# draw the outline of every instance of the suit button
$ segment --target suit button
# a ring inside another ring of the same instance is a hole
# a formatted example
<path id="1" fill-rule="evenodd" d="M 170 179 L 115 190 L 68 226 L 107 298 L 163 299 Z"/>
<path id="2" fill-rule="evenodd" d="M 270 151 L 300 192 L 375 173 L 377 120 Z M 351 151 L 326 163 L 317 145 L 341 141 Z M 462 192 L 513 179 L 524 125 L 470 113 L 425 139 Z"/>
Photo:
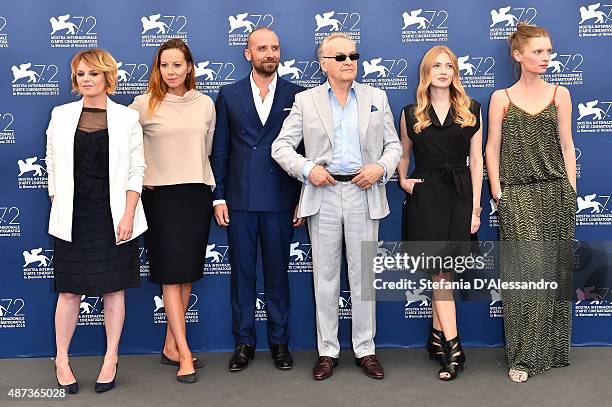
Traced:
<path id="1" fill-rule="evenodd" d="M 244 129 L 241 129 L 241 132 L 240 130 L 241 134 L 245 134 L 246 133 Z"/>
<path id="2" fill-rule="evenodd" d="M 253 151 L 256 151 L 257 149 L 256 145 L 255 147 L 254 145 L 252 148 Z"/>
<path id="3" fill-rule="evenodd" d="M 269 172 L 272 173 L 274 172 L 274 169 L 269 169 Z"/>

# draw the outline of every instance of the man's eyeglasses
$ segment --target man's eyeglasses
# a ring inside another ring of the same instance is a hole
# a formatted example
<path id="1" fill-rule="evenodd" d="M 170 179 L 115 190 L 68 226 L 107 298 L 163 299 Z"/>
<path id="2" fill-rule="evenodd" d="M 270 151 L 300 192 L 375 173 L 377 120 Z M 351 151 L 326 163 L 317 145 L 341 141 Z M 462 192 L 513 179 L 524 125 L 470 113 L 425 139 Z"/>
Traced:
<path id="1" fill-rule="evenodd" d="M 351 61 L 355 61 L 359 59 L 360 55 L 359 53 L 352 53 L 348 55 L 342 54 L 338 54 L 334 56 L 324 56 L 321 58 L 325 58 L 334 59 L 339 62 L 344 62 L 347 58 L 348 57 Z"/>

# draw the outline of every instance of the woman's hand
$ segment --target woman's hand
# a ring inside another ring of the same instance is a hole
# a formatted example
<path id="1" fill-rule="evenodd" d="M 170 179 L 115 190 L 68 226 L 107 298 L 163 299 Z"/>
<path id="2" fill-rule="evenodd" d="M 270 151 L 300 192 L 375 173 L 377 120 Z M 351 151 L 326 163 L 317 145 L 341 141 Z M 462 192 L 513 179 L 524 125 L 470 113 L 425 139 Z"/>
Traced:
<path id="1" fill-rule="evenodd" d="M 132 236 L 133 231 L 134 215 L 124 214 L 118 225 L 117 230 L 117 245 L 122 241 L 128 241 Z"/>
<path id="2" fill-rule="evenodd" d="M 400 186 L 403 190 L 411 195 L 412 195 L 415 183 L 421 183 L 425 180 L 422 179 L 410 178 L 400 179 Z"/>
<path id="3" fill-rule="evenodd" d="M 471 223 L 470 232 L 471 234 L 475 234 L 479 229 L 480 225 L 481 225 L 480 216 L 473 213 L 472 212 L 471 219 Z"/>

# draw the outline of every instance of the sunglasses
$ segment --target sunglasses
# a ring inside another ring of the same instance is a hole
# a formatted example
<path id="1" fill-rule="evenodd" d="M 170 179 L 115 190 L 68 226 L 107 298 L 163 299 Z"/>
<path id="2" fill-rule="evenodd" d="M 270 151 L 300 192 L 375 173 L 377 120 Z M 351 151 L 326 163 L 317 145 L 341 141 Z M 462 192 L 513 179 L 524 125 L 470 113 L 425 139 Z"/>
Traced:
<path id="1" fill-rule="evenodd" d="M 352 53 L 348 55 L 342 54 L 338 54 L 334 56 L 324 56 L 321 58 L 325 58 L 334 59 L 339 62 L 344 62 L 348 57 L 351 61 L 355 61 L 359 59 L 360 55 L 359 53 Z"/>

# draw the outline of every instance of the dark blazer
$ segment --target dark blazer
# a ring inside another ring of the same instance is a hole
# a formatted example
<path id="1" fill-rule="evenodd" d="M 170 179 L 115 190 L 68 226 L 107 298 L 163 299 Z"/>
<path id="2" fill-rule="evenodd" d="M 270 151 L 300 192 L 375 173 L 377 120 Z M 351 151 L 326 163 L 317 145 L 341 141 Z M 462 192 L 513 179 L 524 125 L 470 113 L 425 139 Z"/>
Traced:
<path id="1" fill-rule="evenodd" d="M 286 173 L 271 157 L 271 145 L 278 135 L 284 120 L 288 116 L 294 102 L 295 94 L 306 89 L 278 77 L 271 111 L 265 125 L 261 123 L 254 102 L 249 76 L 233 84 L 221 87 L 215 104 L 217 117 L 211 160 L 211 164 L 217 186 L 213 192 L 213 200 L 225 199 L 229 208 L 235 210 L 275 212 L 294 210 L 299 198 L 301 184 Z"/>

